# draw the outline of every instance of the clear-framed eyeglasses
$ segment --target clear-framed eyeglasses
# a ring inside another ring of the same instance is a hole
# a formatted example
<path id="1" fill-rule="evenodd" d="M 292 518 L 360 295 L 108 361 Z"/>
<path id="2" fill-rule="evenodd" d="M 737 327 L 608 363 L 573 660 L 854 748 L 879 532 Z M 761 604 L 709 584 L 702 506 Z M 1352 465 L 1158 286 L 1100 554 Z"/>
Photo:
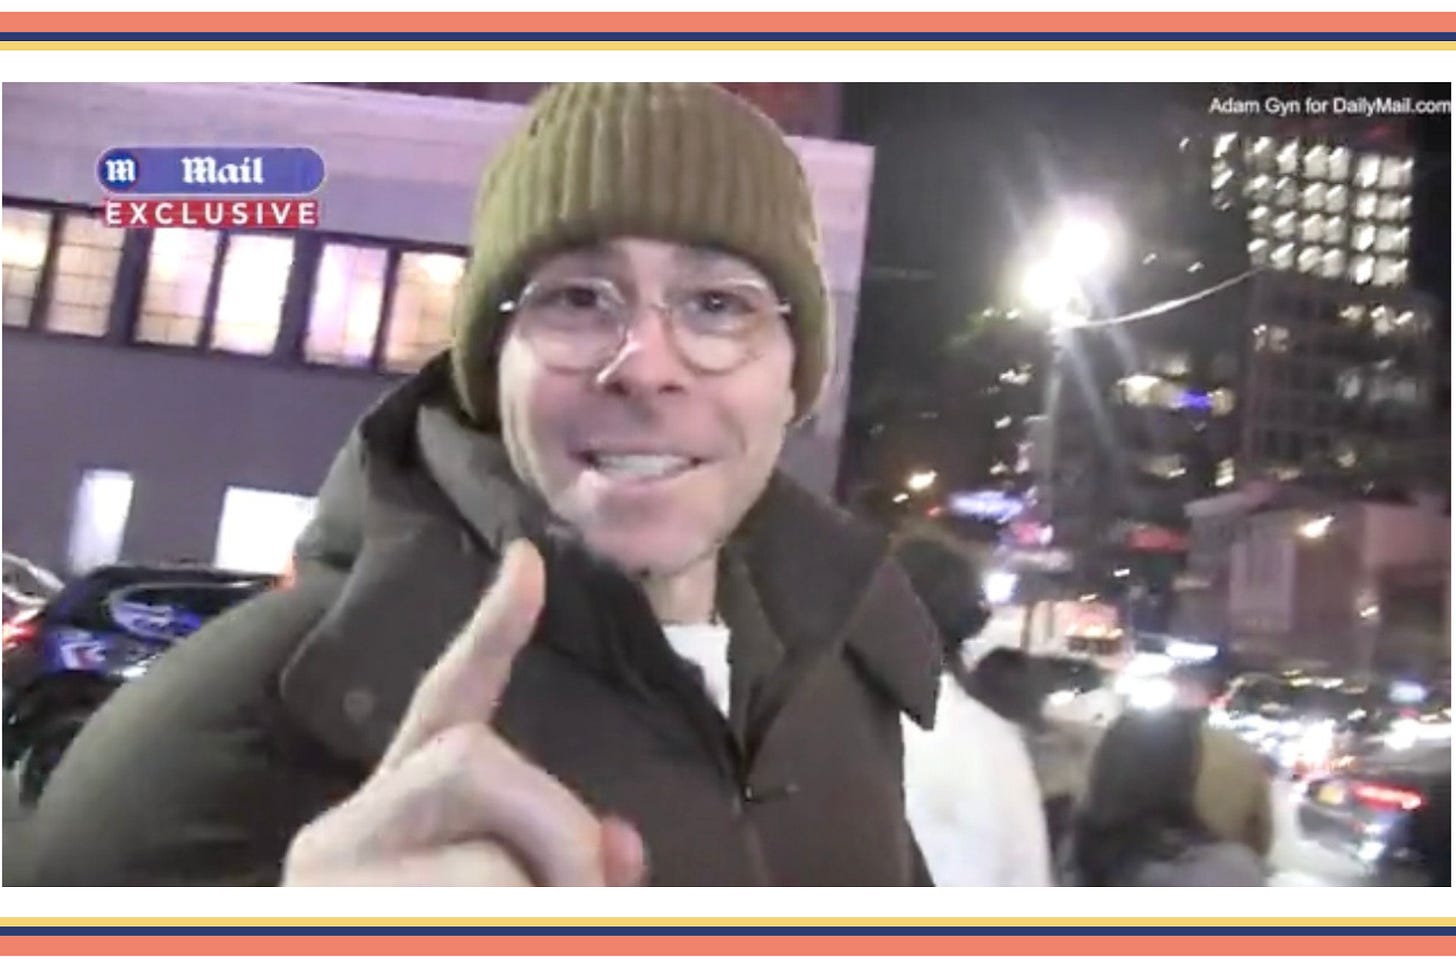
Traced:
<path id="1" fill-rule="evenodd" d="M 716 374 L 732 371 L 759 355 L 772 326 L 791 315 L 792 308 L 763 283 L 752 280 L 719 280 L 681 284 L 668 289 L 660 302 L 647 303 L 629 299 L 621 286 L 611 279 L 584 276 L 555 279 L 537 279 L 528 284 L 517 299 L 502 304 L 500 310 L 512 320 L 520 335 L 550 369 L 577 372 L 599 371 L 621 353 L 637 311 L 650 308 L 661 314 L 673 345 L 684 361 L 697 371 Z"/>

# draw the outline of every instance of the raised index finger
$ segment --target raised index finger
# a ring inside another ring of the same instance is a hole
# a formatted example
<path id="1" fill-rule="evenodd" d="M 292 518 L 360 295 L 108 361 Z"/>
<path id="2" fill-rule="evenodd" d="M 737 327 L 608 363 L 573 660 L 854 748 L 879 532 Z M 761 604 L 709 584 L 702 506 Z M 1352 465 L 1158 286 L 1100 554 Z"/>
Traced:
<path id="1" fill-rule="evenodd" d="M 513 660 L 534 630 L 545 596 L 545 569 L 539 553 L 529 541 L 513 541 L 505 550 L 497 576 L 468 623 L 418 685 L 391 744 L 379 766 L 388 769 L 436 735 L 456 725 L 488 721 L 509 680 Z"/>

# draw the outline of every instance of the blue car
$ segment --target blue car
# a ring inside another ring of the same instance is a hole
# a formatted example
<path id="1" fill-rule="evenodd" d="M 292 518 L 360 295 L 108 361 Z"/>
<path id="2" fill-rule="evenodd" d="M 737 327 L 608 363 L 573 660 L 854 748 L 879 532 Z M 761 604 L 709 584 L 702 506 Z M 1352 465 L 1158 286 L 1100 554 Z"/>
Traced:
<path id="1" fill-rule="evenodd" d="M 223 612 L 277 584 L 275 576 L 232 572 L 207 567 L 115 565 L 98 569 L 68 583 L 44 605 L 17 613 L 3 624 L 3 764 L 16 773 L 20 801 L 33 804 L 70 743 L 96 709 L 121 685 L 145 674 L 150 664 L 171 646 Z"/>

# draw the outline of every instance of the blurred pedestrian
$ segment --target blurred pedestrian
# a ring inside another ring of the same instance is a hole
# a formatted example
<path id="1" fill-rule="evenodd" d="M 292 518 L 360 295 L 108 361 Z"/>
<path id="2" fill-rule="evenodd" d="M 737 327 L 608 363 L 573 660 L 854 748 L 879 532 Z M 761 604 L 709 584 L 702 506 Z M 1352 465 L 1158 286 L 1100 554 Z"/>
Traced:
<path id="1" fill-rule="evenodd" d="M 1173 672 L 1178 706 L 1198 716 L 1202 756 L 1195 790 L 1194 803 L 1199 816 L 1210 829 L 1223 838 L 1244 844 L 1262 859 L 1268 857 L 1273 841 L 1273 798 L 1270 774 L 1265 761 L 1255 749 L 1232 731 L 1208 723 L 1207 714 L 1214 699 L 1220 694 L 1227 679 L 1218 663 L 1182 665 Z"/>
<path id="2" fill-rule="evenodd" d="M 1037 782 L 1019 729 L 970 694 L 971 675 L 965 663 L 964 644 L 982 628 L 989 614 L 980 600 L 978 577 L 969 559 L 940 541 L 919 537 L 900 542 L 897 555 L 940 631 L 944 662 L 935 726 L 929 732 L 905 721 L 907 816 L 936 886 L 1045 886 L 1051 883 L 1050 857 Z"/>
<path id="3" fill-rule="evenodd" d="M 1077 812 L 1072 853 L 1076 883 L 1092 886 L 1257 886 L 1265 884 L 1265 872 L 1259 857 L 1243 843 L 1224 839 L 1205 823 L 1195 808 L 1194 794 L 1201 753 L 1201 721 L 1195 713 L 1176 708 L 1155 712 L 1134 711 L 1122 716 L 1106 733 L 1095 755 L 1086 799 Z"/>
<path id="4" fill-rule="evenodd" d="M 1047 717 L 1049 687 L 1037 659 L 1018 649 L 995 647 L 981 655 L 974 664 L 967 683 L 972 695 L 1018 726 L 1030 754 L 1041 800 L 1052 860 L 1059 860 L 1068 834 L 1075 804 L 1084 790 L 1100 731 L 1097 727 Z"/>

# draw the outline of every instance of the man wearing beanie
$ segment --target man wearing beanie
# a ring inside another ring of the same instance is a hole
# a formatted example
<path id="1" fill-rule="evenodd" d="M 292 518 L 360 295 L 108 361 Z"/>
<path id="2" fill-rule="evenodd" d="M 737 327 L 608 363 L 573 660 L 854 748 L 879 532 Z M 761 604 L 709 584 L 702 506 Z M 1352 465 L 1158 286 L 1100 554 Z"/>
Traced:
<path id="1" fill-rule="evenodd" d="M 903 808 L 901 716 L 932 724 L 940 659 L 935 630 L 880 537 L 774 471 L 788 431 L 815 407 L 834 342 L 811 197 L 798 160 L 771 121 L 721 89 L 701 84 L 573 84 L 550 88 L 485 174 L 474 217 L 474 246 L 457 305 L 454 346 L 367 413 L 335 459 L 297 552 L 295 582 L 229 613 L 171 651 L 95 716 L 52 778 L 34 818 L 36 883 L 267 883 L 353 885 L 907 885 L 927 877 Z"/>

